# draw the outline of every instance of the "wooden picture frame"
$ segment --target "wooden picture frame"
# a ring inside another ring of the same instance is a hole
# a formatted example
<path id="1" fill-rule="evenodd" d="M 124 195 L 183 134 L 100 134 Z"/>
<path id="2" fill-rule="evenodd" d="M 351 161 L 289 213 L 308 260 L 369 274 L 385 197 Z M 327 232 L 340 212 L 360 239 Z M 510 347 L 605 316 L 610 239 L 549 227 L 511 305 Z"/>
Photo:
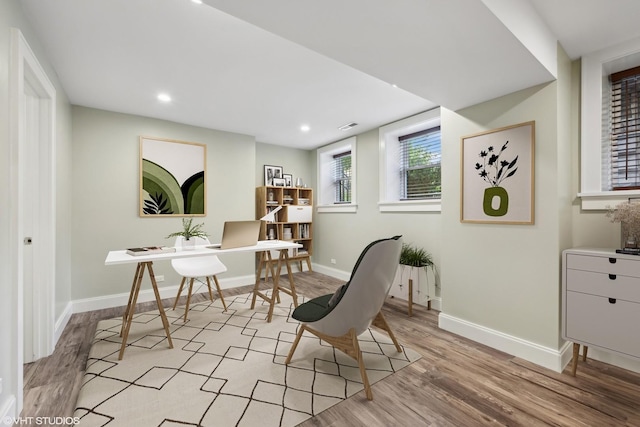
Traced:
<path id="1" fill-rule="evenodd" d="M 283 170 L 282 166 L 264 165 L 264 186 L 274 186 L 274 178 L 283 178 Z"/>
<path id="2" fill-rule="evenodd" d="M 139 209 L 139 217 L 194 216 L 206 216 L 206 144 L 167 139 L 140 136 L 139 141 L 140 146 Z"/>
<path id="3" fill-rule="evenodd" d="M 535 120 L 514 125 L 461 137 L 461 222 L 474 223 L 491 223 L 529 225 L 534 224 L 534 172 Z"/>

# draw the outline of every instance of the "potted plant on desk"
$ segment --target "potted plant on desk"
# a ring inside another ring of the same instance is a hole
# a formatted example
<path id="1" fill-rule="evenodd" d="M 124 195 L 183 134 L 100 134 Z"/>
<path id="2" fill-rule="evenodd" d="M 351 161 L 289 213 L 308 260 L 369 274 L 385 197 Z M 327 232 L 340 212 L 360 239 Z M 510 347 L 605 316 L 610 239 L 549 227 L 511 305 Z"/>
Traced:
<path id="1" fill-rule="evenodd" d="M 182 220 L 183 230 L 169 234 L 166 238 L 179 237 L 183 237 L 182 248 L 185 250 L 193 250 L 195 247 L 196 238 L 207 238 L 208 234 L 202 229 L 204 223 L 193 225 L 193 218 L 183 218 Z"/>
<path id="2" fill-rule="evenodd" d="M 410 244 L 404 243 L 401 251 L 398 269 L 391 289 L 389 295 L 393 297 L 397 297 L 408 301 L 408 308 L 409 316 L 412 316 L 412 308 L 414 301 L 418 303 L 426 304 L 427 308 L 431 309 L 431 300 L 435 295 L 435 271 L 432 256 L 422 248 L 419 248 Z M 430 269 L 431 274 L 428 274 Z"/>

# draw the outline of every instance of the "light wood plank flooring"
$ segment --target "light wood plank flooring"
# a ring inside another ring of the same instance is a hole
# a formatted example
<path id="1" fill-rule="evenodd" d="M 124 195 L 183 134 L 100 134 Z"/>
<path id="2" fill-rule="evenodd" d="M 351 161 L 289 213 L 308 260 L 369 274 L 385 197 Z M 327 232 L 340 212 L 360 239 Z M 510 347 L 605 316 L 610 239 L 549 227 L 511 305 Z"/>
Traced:
<path id="1" fill-rule="evenodd" d="M 301 426 L 455 426 L 640 426 L 640 375 L 590 359 L 579 364 L 577 378 L 571 376 L 566 372 L 559 374 L 501 352 L 441 330 L 437 326 L 437 312 L 415 305 L 413 317 L 408 318 L 404 301 L 388 299 L 383 310 L 399 341 L 423 355 L 420 360 L 373 385 L 374 401 L 367 401 L 363 391 L 305 422 Z M 123 307 L 73 315 L 52 356 L 25 366 L 25 395 L 23 416 L 72 416 L 97 321 L 123 314 Z M 296 286 L 299 293 L 309 297 L 322 295 L 336 290 L 343 282 L 315 272 L 295 274 Z M 248 293 L 252 286 L 224 290 L 225 295 Z M 137 311 L 154 309 L 154 303 L 139 304 Z M 174 300 L 165 300 L 165 306 L 171 306 Z M 194 296 L 198 302 L 204 294 Z"/>

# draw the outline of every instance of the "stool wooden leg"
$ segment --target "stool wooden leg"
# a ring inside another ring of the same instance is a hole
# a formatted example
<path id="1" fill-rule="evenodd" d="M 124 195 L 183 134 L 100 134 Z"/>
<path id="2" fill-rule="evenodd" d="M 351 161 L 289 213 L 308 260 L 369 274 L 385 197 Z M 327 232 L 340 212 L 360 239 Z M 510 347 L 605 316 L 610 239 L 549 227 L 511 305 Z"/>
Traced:
<path id="1" fill-rule="evenodd" d="M 588 346 L 583 346 L 583 361 L 586 361 L 587 359 Z"/>
<path id="2" fill-rule="evenodd" d="M 186 279 L 186 277 L 183 277 L 176 297 L 174 302 L 173 309 L 174 310 L 175 310 L 179 299 L 185 283 Z"/>
<path id="3" fill-rule="evenodd" d="M 206 280 L 208 288 L 208 290 L 210 297 L 210 301 L 213 302 L 213 295 L 212 291 L 209 277 L 207 275 Z"/>
<path id="4" fill-rule="evenodd" d="M 214 275 L 213 277 L 217 290 L 219 297 L 223 305 L 224 309 L 224 311 L 227 311 L 227 307 L 225 302 L 223 296 L 218 280 L 216 276 Z"/>
<path id="5" fill-rule="evenodd" d="M 186 323 L 191 298 L 192 294 L 193 285 L 194 281 L 194 278 L 190 278 L 190 282 L 189 287 L 187 300 L 185 310 L 184 316 L 184 320 Z"/>

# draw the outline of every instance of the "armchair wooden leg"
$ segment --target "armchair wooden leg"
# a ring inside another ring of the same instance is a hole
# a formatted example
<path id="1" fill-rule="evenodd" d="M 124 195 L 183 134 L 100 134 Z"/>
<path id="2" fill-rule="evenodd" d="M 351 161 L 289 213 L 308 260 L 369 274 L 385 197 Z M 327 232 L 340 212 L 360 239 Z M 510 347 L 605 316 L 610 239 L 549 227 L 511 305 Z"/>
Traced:
<path id="1" fill-rule="evenodd" d="M 183 277 L 177 294 L 174 302 L 173 309 L 174 310 L 175 310 L 179 299 L 185 283 L 186 279 L 186 277 Z"/>
<path id="2" fill-rule="evenodd" d="M 301 323 L 296 337 L 294 341 L 287 357 L 285 361 L 285 365 L 289 364 L 303 334 L 306 328 L 305 325 L 302 324 Z"/>
<path id="3" fill-rule="evenodd" d="M 216 287 L 219 297 L 223 305 L 224 309 L 224 311 L 227 311 L 227 307 L 222 294 L 221 288 L 218 281 L 217 276 L 214 275 L 213 277 Z"/>
<path id="4" fill-rule="evenodd" d="M 356 355 L 356 359 L 358 363 L 360 372 L 364 387 L 366 396 L 368 400 L 373 400 L 373 397 L 364 362 L 357 337 L 355 333 L 355 329 L 352 328 L 350 331 L 352 342 L 353 350 Z"/>
<path id="5" fill-rule="evenodd" d="M 373 400 L 372 390 L 371 389 L 359 344 L 356 333 L 354 328 L 351 328 L 347 334 L 336 337 L 324 334 L 309 327 L 304 324 L 304 329 L 356 360 L 358 364 L 362 379 L 366 395 L 368 400 Z M 298 337 L 295 341 L 286 363 L 289 361 L 298 342 L 301 332 L 299 332 Z M 303 330 L 301 326 L 301 331 Z"/>
<path id="6" fill-rule="evenodd" d="M 402 349 L 399 344 L 381 311 L 379 313 L 371 324 L 387 332 L 393 343 L 395 347 L 398 352 L 402 352 Z"/>

